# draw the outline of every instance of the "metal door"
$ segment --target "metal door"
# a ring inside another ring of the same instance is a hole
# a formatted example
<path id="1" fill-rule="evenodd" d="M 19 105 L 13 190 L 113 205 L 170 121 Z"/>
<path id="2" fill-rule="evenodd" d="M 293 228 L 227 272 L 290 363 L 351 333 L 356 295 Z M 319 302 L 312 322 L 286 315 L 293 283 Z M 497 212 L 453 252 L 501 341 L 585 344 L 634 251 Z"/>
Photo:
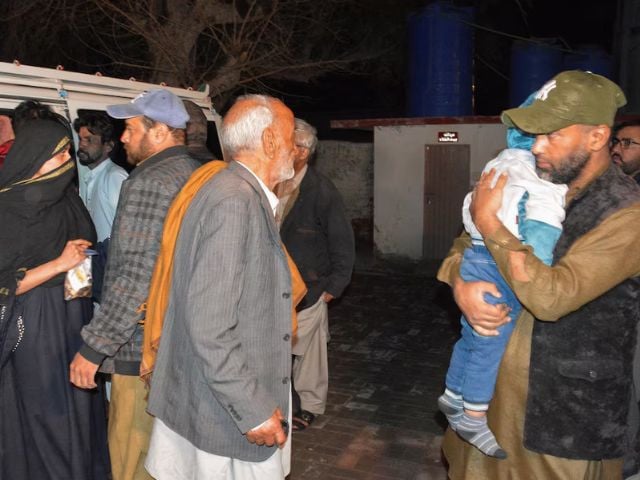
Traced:
<path id="1" fill-rule="evenodd" d="M 461 210 L 464 197 L 469 192 L 470 164 L 470 146 L 463 144 L 425 145 L 424 213 L 423 232 L 423 259 L 428 260 L 439 260 L 445 258 L 454 238 L 462 231 L 462 215 Z"/>

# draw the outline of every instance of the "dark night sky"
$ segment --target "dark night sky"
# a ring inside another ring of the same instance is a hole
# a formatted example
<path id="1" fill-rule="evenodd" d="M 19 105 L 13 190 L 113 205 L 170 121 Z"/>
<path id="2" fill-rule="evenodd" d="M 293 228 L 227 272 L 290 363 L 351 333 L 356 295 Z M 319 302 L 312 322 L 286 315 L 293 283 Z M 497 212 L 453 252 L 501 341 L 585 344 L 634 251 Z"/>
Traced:
<path id="1" fill-rule="evenodd" d="M 286 85 L 286 91 L 292 94 L 287 99 L 297 110 L 319 123 L 327 125 L 330 119 L 348 118 L 405 117 L 406 64 L 407 48 L 405 23 L 407 14 L 429 3 L 424 1 L 403 2 L 397 4 L 405 6 L 396 19 L 401 25 L 395 38 L 399 42 L 393 58 L 384 57 L 365 75 L 329 75 L 309 85 Z M 477 0 L 475 22 L 507 34 L 525 37 L 557 37 L 559 44 L 572 48 L 587 44 L 600 45 L 612 54 L 614 30 L 616 15 L 616 2 L 601 0 L 570 1 L 566 0 L 524 0 L 520 2 L 526 9 L 526 22 L 518 8 L 518 2 L 511 0 Z M 475 113 L 493 115 L 508 107 L 509 50 L 512 40 L 508 37 L 476 29 L 475 36 L 475 50 L 491 63 L 492 69 L 498 70 L 503 76 L 496 75 L 494 71 L 481 66 L 477 59 L 475 72 L 477 89 Z"/>
<path id="2" fill-rule="evenodd" d="M 616 12 L 616 0 L 590 0 L 568 1 L 539 0 L 535 2 L 536 8 L 531 10 L 530 17 L 532 31 L 536 34 L 542 36 L 560 36 L 573 45 L 581 43 L 596 43 L 604 45 L 610 51 L 613 37 Z"/>
<path id="3" fill-rule="evenodd" d="M 371 51 L 375 58 L 364 64 L 356 64 L 348 71 L 323 76 L 307 83 L 271 83 L 272 93 L 283 98 L 295 111 L 326 128 L 330 119 L 397 117 L 405 116 L 408 53 L 407 18 L 410 13 L 418 11 L 435 0 L 360 0 L 367 8 L 355 7 L 344 15 L 360 34 L 363 27 L 379 39 L 384 51 Z M 474 62 L 475 114 L 494 115 L 508 107 L 510 35 L 522 37 L 558 37 L 571 48 L 585 43 L 602 45 L 611 53 L 617 1 L 611 0 L 449 0 L 455 5 L 475 6 L 475 23 L 502 33 L 491 33 L 481 27 L 474 31 L 476 56 Z M 104 57 L 91 58 L 91 50 L 83 51 L 89 57 L 84 64 L 80 61 L 74 63 L 73 47 L 79 42 L 72 39 L 62 46 L 45 60 L 50 67 L 62 62 L 68 70 L 93 73 L 96 69 L 87 65 L 105 63 L 104 73 L 110 76 L 108 62 Z M 4 61 L 12 61 L 16 54 L 6 51 Z M 27 58 L 19 58 L 26 64 L 41 64 L 29 62 Z"/>

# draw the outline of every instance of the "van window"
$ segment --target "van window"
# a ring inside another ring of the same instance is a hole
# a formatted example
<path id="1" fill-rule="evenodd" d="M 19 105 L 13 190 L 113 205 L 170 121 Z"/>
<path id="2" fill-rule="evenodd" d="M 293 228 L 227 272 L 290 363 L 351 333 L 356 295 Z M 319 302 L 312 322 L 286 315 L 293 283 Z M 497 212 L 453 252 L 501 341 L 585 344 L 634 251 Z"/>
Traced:
<path id="1" fill-rule="evenodd" d="M 216 123 L 213 121 L 207 121 L 207 146 L 209 150 L 213 153 L 215 159 L 219 160 L 223 160 L 222 150 L 219 139 Z"/>
<path id="2" fill-rule="evenodd" d="M 135 167 L 127 162 L 127 156 L 122 143 L 120 142 L 120 138 L 124 130 L 124 121 L 125 120 L 110 118 L 114 126 L 114 148 L 110 156 L 112 161 L 123 168 L 128 172 L 129 172 Z M 78 109 L 78 116 L 80 117 L 88 113 L 107 113 L 101 110 Z"/>

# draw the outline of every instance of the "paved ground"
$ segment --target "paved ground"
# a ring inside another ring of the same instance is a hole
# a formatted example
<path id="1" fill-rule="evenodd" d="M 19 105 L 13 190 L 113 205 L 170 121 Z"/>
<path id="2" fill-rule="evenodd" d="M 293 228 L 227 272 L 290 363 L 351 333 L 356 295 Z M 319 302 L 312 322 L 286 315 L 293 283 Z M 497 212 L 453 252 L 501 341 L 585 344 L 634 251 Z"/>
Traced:
<path id="1" fill-rule="evenodd" d="M 344 297 L 330 309 L 330 330 L 332 338 L 329 349 L 330 383 L 327 413 L 317 419 L 310 429 L 293 434 L 293 470 L 288 480 L 365 480 L 446 480 L 446 472 L 440 460 L 440 446 L 445 420 L 437 411 L 436 400 L 441 390 L 450 352 L 458 333 L 457 316 L 447 288 L 431 278 L 392 274 L 356 274 Z"/>

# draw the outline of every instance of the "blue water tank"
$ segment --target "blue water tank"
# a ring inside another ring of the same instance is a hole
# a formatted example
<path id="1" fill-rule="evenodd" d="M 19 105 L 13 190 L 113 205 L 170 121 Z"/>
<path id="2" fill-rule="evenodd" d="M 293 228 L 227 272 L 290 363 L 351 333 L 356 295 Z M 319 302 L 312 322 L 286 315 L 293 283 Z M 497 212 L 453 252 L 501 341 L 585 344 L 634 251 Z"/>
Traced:
<path id="1" fill-rule="evenodd" d="M 565 53 L 563 61 L 563 66 L 564 70 L 579 70 L 588 71 L 613 79 L 614 72 L 613 59 L 611 55 L 607 53 L 603 47 L 596 45 L 584 45 L 577 48 L 575 52 L 571 53 Z"/>
<path id="2" fill-rule="evenodd" d="M 407 102 L 407 115 L 412 116 L 463 116 L 472 114 L 472 70 L 473 48 L 473 30 L 470 24 L 473 19 L 473 8 L 456 7 L 447 2 L 436 2 L 426 7 L 418 13 L 410 15 L 408 19 L 409 43 L 409 62 Z"/>
<path id="3" fill-rule="evenodd" d="M 551 42 L 518 41 L 512 43 L 511 54 L 509 101 L 510 107 L 517 107 L 534 91 L 538 89 L 547 81 L 563 70 L 563 51 Z"/>

